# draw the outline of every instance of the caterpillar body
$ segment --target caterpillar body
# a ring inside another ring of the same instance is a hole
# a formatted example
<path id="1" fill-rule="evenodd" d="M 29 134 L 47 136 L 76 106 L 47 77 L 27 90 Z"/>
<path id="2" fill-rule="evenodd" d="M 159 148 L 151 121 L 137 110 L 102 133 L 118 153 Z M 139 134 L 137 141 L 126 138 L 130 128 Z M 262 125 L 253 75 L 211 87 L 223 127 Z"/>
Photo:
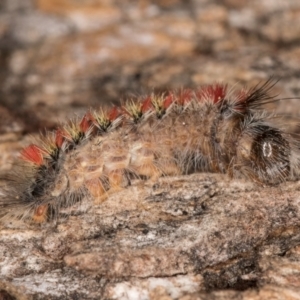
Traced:
<path id="1" fill-rule="evenodd" d="M 277 100 L 269 94 L 274 82 L 268 81 L 249 89 L 245 88 L 237 90 L 230 89 L 224 84 L 215 84 L 201 87 L 195 90 L 186 89 L 157 95 L 153 94 L 142 99 L 128 100 L 122 106 L 87 112 L 81 120 L 72 121 L 53 132 L 48 133 L 40 138 L 38 145 L 32 144 L 22 150 L 20 162 L 10 176 L 11 186 L 0 199 L 1 215 L 5 218 L 15 218 L 30 219 L 36 222 L 44 222 L 63 207 L 71 205 L 88 195 L 96 203 L 101 203 L 114 191 L 129 185 L 133 178 L 154 182 L 158 177 L 192 173 L 200 171 L 226 173 L 231 177 L 243 176 L 261 184 L 273 185 L 289 179 L 297 177 L 300 165 L 299 142 L 289 134 L 282 131 L 273 120 L 274 116 L 263 109 L 265 104 Z"/>

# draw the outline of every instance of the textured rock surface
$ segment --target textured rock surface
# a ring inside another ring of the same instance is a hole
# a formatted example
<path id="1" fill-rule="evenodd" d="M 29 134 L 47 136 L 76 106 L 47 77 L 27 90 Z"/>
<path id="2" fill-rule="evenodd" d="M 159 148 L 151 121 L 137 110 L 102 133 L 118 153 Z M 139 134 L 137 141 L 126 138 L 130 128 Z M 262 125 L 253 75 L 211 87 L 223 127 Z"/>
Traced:
<path id="1" fill-rule="evenodd" d="M 30 224 L 16 223 L 0 225 L 0 299 L 201 299 L 300 299 L 300 239 L 299 182 L 288 182 L 276 188 L 258 187 L 249 182 L 231 181 L 225 176 L 209 174 L 200 174 L 175 178 L 163 178 L 153 187 L 137 182 L 128 189 L 115 194 L 103 205 L 93 206 L 87 198 L 80 205 L 69 209 L 70 216 L 62 214 L 56 222 L 39 226 Z M 114 103 L 133 94 L 195 86 L 216 81 L 223 81 L 233 84 L 237 81 L 248 85 L 252 85 L 273 75 L 281 80 L 273 91 L 283 97 L 300 97 L 299 71 L 300 3 L 296 1 L 242 1 L 238 0 L 212 1 L 196 1 L 164 0 L 158 1 L 76 0 L 2 0 L 0 7 L 0 170 L 3 175 L 16 157 L 19 149 L 45 128 L 53 128 L 68 117 L 83 113 L 87 108 Z M 287 126 L 296 131 L 300 131 L 295 122 L 300 114 L 299 99 L 278 102 L 278 110 L 288 117 Z"/>

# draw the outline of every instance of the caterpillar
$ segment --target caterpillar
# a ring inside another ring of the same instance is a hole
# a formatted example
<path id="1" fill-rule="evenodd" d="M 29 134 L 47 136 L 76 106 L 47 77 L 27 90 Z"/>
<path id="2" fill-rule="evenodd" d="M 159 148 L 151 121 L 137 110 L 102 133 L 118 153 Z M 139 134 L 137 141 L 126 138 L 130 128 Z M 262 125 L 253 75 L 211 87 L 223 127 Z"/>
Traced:
<path id="1" fill-rule="evenodd" d="M 134 178 L 155 182 L 158 177 L 188 174 L 195 172 L 210 172 L 225 173 L 232 178 L 244 177 L 263 185 L 276 185 L 286 180 L 298 177 L 300 163 L 299 142 L 290 134 L 284 132 L 276 123 L 275 115 L 265 110 L 264 105 L 278 100 L 269 93 L 275 83 L 270 79 L 264 83 L 248 88 L 234 89 L 225 84 L 217 83 L 200 87 L 194 90 L 184 89 L 127 100 L 121 106 L 108 109 L 90 110 L 80 119 L 70 121 L 56 130 L 41 136 L 37 144 L 32 144 L 23 149 L 20 154 L 20 159 L 9 176 L 10 184 L 0 200 L 2 218 L 10 218 L 29 219 L 39 223 L 47 221 L 63 207 L 69 206 L 87 196 L 97 204 L 105 201 L 110 194 L 129 185 Z"/>

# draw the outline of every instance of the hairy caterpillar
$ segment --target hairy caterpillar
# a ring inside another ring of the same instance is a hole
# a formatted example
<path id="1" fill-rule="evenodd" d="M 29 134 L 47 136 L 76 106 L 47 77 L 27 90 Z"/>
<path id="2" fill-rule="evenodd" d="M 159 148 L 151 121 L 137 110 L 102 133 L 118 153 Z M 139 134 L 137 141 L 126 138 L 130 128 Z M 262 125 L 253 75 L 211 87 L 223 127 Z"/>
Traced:
<path id="1" fill-rule="evenodd" d="M 8 190 L 0 200 L 1 214 L 9 218 L 28 218 L 38 222 L 45 222 L 52 213 L 57 213 L 61 207 L 72 205 L 88 194 L 97 204 L 103 202 L 109 193 L 129 185 L 133 178 L 155 181 L 159 176 L 185 174 L 200 171 L 226 173 L 233 177 L 244 176 L 258 183 L 272 185 L 296 177 L 299 170 L 299 142 L 273 124 L 273 115 L 264 110 L 263 105 L 277 100 L 268 93 L 274 84 L 270 80 L 251 89 L 230 90 L 225 84 L 215 84 L 201 87 L 195 90 L 185 89 L 158 95 L 153 94 L 142 99 L 128 100 L 120 107 L 115 107 L 110 110 L 88 111 L 81 120 L 70 122 L 62 127 L 41 137 L 39 145 L 30 145 L 21 152 L 22 161 L 10 177 L 13 188 Z"/>

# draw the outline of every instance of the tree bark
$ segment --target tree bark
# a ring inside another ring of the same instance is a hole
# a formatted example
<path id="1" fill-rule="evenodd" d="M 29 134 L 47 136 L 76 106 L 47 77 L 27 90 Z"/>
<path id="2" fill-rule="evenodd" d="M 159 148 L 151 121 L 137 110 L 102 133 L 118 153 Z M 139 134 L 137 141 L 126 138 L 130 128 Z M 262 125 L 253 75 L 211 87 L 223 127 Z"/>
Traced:
<path id="1" fill-rule="evenodd" d="M 90 199 L 85 199 L 74 207 L 65 209 L 56 220 L 42 225 L 26 224 L 21 221 L 3 225 L 0 232 L 1 274 L 1 291 L 19 299 L 206 299 L 274 299 L 283 295 L 288 299 L 297 299 L 297 291 L 300 287 L 299 267 L 300 253 L 300 230 L 299 192 L 300 184 L 296 182 L 287 182 L 277 187 L 259 187 L 252 183 L 237 180 L 231 181 L 224 175 L 212 174 L 196 174 L 187 176 L 162 178 L 153 186 L 137 180 L 130 187 L 111 195 L 107 201 L 95 207 Z"/>

